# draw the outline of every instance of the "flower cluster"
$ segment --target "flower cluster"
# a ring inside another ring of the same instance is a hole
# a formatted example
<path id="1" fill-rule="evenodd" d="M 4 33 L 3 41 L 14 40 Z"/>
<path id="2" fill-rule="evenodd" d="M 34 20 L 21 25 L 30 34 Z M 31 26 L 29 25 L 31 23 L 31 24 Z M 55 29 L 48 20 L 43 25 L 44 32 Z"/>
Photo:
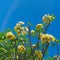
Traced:
<path id="1" fill-rule="evenodd" d="M 0 60 L 4 60 L 5 59 L 6 60 L 7 57 L 7 60 L 45 60 L 46 53 L 47 52 L 49 51 L 47 50 L 48 48 L 49 47 L 53 45 L 54 47 L 56 44 L 56 43 L 60 42 L 58 41 L 57 40 L 53 35 L 47 34 L 47 30 L 49 26 L 50 22 L 51 22 L 56 18 L 52 15 L 46 14 L 48 15 L 44 15 L 42 19 L 44 23 L 41 23 L 40 25 L 40 23 L 36 25 L 34 29 L 31 30 L 32 25 L 29 23 L 28 22 L 28 26 L 23 25 L 25 24 L 25 23 L 21 21 L 17 23 L 15 27 L 14 28 L 14 32 L 16 34 L 13 34 L 13 32 L 10 31 L 6 33 L 7 32 L 2 32 L 5 34 L 0 33 L 0 52 L 2 52 L 0 55 Z M 47 60 L 51 59 L 49 58 L 50 59 L 46 59 Z M 49 55 L 48 53 L 47 55 Z M 54 60 L 53 58 L 52 60 Z"/>
<path id="2" fill-rule="evenodd" d="M 44 23 L 48 23 L 52 22 L 55 18 L 55 16 L 48 14 L 47 14 L 43 16 L 42 19 Z"/>
<path id="3" fill-rule="evenodd" d="M 14 30 L 18 33 L 18 37 L 20 35 L 26 35 L 28 31 L 28 28 L 23 26 L 24 24 L 24 22 L 20 21 L 22 22 L 18 22 L 14 28 Z"/>
<path id="4" fill-rule="evenodd" d="M 42 43 L 46 43 L 46 42 L 50 43 L 51 41 L 54 42 L 55 41 L 55 37 L 51 35 L 47 34 L 40 34 L 40 35 L 42 42 Z"/>

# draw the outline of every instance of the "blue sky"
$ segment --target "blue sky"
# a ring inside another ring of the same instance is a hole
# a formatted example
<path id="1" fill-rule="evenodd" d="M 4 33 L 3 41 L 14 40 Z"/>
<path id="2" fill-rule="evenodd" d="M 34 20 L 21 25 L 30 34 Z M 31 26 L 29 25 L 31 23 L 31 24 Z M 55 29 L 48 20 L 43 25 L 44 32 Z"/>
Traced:
<path id="1" fill-rule="evenodd" d="M 0 0 L 0 31 L 4 31 L 7 27 L 10 27 L 12 29 L 17 22 L 20 21 L 24 21 L 26 24 L 29 20 L 33 25 L 36 25 L 38 23 L 42 23 L 42 16 L 45 14 L 55 14 L 56 18 L 55 20 L 50 26 L 47 32 L 48 33 L 53 35 L 58 39 L 60 39 L 60 26 L 59 28 L 60 24 L 60 0 Z M 54 53 L 52 55 L 57 53 L 53 52 L 57 50 L 52 48 L 53 50 L 49 52 L 53 53 L 52 52 Z"/>

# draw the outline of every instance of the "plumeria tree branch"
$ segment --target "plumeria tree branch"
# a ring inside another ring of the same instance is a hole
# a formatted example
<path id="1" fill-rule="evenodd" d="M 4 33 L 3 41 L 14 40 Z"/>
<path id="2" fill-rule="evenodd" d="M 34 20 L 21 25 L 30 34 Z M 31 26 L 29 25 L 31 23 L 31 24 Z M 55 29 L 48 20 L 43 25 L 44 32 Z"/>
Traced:
<path id="1" fill-rule="evenodd" d="M 28 23 L 29 35 L 29 39 L 31 51 L 31 55 L 33 60 L 34 60 L 33 52 L 32 45 L 31 36 L 31 32 L 30 25 L 32 24 Z"/>

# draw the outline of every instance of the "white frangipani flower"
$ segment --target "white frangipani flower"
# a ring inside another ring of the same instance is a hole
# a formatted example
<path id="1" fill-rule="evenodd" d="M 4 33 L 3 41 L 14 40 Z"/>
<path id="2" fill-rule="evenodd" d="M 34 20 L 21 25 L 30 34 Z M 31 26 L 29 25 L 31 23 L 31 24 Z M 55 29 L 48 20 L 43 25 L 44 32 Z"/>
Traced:
<path id="1" fill-rule="evenodd" d="M 25 28 L 25 29 L 28 33 L 29 29 L 26 27 Z"/>
<path id="2" fill-rule="evenodd" d="M 23 35 L 27 35 L 27 32 L 26 31 L 22 31 L 21 34 Z"/>
<path id="3" fill-rule="evenodd" d="M 20 24 L 24 24 L 24 22 L 22 21 L 17 22 Z"/>
<path id="4" fill-rule="evenodd" d="M 31 34 L 34 34 L 35 31 L 33 30 L 31 30 Z"/>

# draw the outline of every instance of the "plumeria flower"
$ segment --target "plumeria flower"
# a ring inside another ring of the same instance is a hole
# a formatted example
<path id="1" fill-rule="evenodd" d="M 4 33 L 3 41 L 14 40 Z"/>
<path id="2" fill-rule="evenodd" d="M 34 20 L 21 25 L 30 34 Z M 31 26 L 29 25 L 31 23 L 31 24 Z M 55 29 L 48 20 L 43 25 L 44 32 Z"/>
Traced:
<path id="1" fill-rule="evenodd" d="M 43 28 L 43 24 L 37 24 L 36 27 L 38 29 Z"/>
<path id="2" fill-rule="evenodd" d="M 17 48 L 18 51 L 22 53 L 22 52 L 26 51 L 26 49 L 23 45 L 19 45 Z"/>
<path id="3" fill-rule="evenodd" d="M 23 31 L 26 29 L 24 27 L 20 27 L 20 30 Z"/>
<path id="4" fill-rule="evenodd" d="M 7 38 L 10 40 L 13 40 L 17 37 L 11 32 L 7 32 L 6 37 Z"/>
<path id="5" fill-rule="evenodd" d="M 36 46 L 36 44 L 32 44 L 32 48 L 35 48 Z"/>
<path id="6" fill-rule="evenodd" d="M 26 27 L 25 28 L 25 29 L 28 33 L 29 29 Z"/>
<path id="7" fill-rule="evenodd" d="M 54 42 L 55 42 L 55 37 L 52 35 L 50 35 L 50 39 Z"/>
<path id="8" fill-rule="evenodd" d="M 21 34 L 22 35 L 27 35 L 27 32 L 26 31 L 22 31 Z"/>
<path id="9" fill-rule="evenodd" d="M 34 34 L 36 32 L 33 30 L 31 30 L 31 34 Z"/>
<path id="10" fill-rule="evenodd" d="M 25 22 L 22 21 L 18 22 L 19 24 L 23 25 L 24 23 Z"/>
<path id="11" fill-rule="evenodd" d="M 20 29 L 21 25 L 23 25 L 25 23 L 21 21 L 22 22 L 18 22 L 14 28 L 15 30 Z"/>
<path id="12" fill-rule="evenodd" d="M 39 31 L 44 28 L 43 24 L 37 24 L 36 26 L 36 30 Z"/>
<path id="13" fill-rule="evenodd" d="M 15 31 L 19 32 L 20 31 L 20 27 L 16 26 L 14 28 Z"/>
<path id="14" fill-rule="evenodd" d="M 59 57 L 57 54 L 56 56 L 55 54 L 54 59 L 59 60 L 60 60 L 60 54 Z"/>
<path id="15" fill-rule="evenodd" d="M 18 23 L 17 22 L 16 26 L 19 27 L 22 25 Z"/>

